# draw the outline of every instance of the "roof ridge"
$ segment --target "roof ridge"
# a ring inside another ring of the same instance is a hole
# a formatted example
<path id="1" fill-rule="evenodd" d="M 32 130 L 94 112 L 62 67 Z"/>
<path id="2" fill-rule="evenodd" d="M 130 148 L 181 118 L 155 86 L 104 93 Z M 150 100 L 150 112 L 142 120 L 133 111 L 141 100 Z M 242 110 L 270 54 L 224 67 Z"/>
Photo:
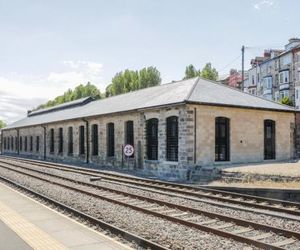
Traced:
<path id="1" fill-rule="evenodd" d="M 197 76 L 195 81 L 191 89 L 184 100 L 184 101 L 188 101 L 195 89 L 200 79 L 198 76 Z"/>
<path id="2" fill-rule="evenodd" d="M 241 93 L 244 94 L 251 96 L 255 98 L 258 98 L 265 101 L 270 102 L 274 104 L 280 105 L 286 108 L 288 108 L 296 111 L 296 108 L 291 106 L 280 103 L 270 100 L 264 98 L 259 96 L 253 95 L 249 93 L 245 92 L 241 90 L 224 84 L 217 82 L 213 80 L 207 79 L 200 77 L 199 78 L 203 80 L 208 81 L 217 85 L 222 86 Z"/>

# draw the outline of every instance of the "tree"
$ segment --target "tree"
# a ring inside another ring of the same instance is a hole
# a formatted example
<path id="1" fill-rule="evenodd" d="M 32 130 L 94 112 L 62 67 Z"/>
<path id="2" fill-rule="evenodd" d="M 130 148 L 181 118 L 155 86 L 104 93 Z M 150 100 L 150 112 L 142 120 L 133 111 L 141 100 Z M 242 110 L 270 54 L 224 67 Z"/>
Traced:
<path id="1" fill-rule="evenodd" d="M 1 129 L 7 126 L 7 124 L 2 120 L 0 120 L 0 129 Z"/>
<path id="2" fill-rule="evenodd" d="M 123 73 L 123 71 L 119 72 L 112 78 L 112 82 L 111 84 L 107 86 L 105 96 L 107 97 L 133 91 L 140 89 L 158 85 L 161 83 L 160 72 L 154 67 L 147 67 L 137 71 L 126 69 Z"/>
<path id="3" fill-rule="evenodd" d="M 212 67 L 211 63 L 207 63 L 202 70 L 201 75 L 201 77 L 207 79 L 215 81 L 218 79 L 218 73 L 216 69 Z"/>
<path id="4" fill-rule="evenodd" d="M 193 78 L 199 76 L 201 76 L 201 71 L 196 69 L 194 66 L 195 65 L 190 64 L 190 65 L 186 67 L 185 72 L 185 77 L 183 78 L 184 80 L 187 79 Z"/>
<path id="5" fill-rule="evenodd" d="M 290 105 L 288 106 L 293 106 L 293 102 L 287 97 L 283 97 L 280 102 L 281 104 Z"/>
<path id="6" fill-rule="evenodd" d="M 149 68 L 144 68 L 139 71 L 139 89 L 145 88 L 153 86 L 156 86 L 161 84 L 161 80 L 160 73 L 155 67 L 147 67 Z"/>

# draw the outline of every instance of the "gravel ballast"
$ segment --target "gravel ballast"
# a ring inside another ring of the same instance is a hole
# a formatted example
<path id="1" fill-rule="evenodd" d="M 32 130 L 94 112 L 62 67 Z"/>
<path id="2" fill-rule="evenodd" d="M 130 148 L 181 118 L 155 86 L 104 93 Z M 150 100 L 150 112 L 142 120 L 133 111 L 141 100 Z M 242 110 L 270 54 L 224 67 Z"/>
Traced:
<path id="1" fill-rule="evenodd" d="M 235 208 L 227 208 L 223 206 L 213 205 L 206 202 L 197 201 L 193 201 L 185 198 L 180 198 L 175 196 L 164 194 L 159 194 L 150 189 L 147 191 L 140 189 L 142 188 L 127 185 L 114 183 L 103 179 L 104 180 L 92 182 L 96 184 L 101 187 L 109 188 L 130 193 L 160 200 L 172 203 L 186 206 L 203 210 L 209 212 L 219 213 L 225 215 L 249 221 L 289 230 L 294 231 L 300 232 L 300 221 L 273 216 L 260 213 L 252 212 L 243 210 L 243 206 L 235 206 Z M 30 168 L 42 170 L 44 172 L 53 174 L 58 175 L 64 177 L 71 178 L 78 181 L 89 182 L 90 177 L 75 173 L 61 171 L 56 169 L 53 169 L 37 166 L 32 167 Z M 25 166 L 30 167 L 28 164 Z M 208 198 L 203 200 L 209 200 Z"/>
<path id="2" fill-rule="evenodd" d="M 99 199 L 73 191 L 39 180 L 8 170 L 1 168 L 0 171 L 2 176 L 17 182 L 20 184 L 39 192 L 51 198 L 59 201 L 67 205 L 84 212 L 92 216 L 103 220 L 114 225 L 151 240 L 171 249 L 249 249 L 248 245 L 237 242 L 231 240 L 177 224 L 149 215 L 118 205 Z"/>

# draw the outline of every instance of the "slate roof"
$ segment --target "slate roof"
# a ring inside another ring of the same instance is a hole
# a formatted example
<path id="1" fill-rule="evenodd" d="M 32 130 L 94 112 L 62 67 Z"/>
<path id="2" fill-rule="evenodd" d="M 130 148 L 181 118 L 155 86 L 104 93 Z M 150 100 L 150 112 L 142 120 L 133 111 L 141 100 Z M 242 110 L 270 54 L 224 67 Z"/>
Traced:
<path id="1" fill-rule="evenodd" d="M 66 120 L 95 116 L 119 112 L 123 112 L 169 105 L 188 103 L 196 103 L 209 105 L 226 106 L 238 107 L 245 108 L 264 109 L 276 111 L 295 112 L 294 108 L 248 94 L 216 82 L 210 81 L 198 77 L 190 79 L 174 82 L 144 89 L 104 99 L 89 102 L 83 105 L 50 112 L 27 117 L 12 124 L 5 128 L 6 129 L 36 125 Z"/>

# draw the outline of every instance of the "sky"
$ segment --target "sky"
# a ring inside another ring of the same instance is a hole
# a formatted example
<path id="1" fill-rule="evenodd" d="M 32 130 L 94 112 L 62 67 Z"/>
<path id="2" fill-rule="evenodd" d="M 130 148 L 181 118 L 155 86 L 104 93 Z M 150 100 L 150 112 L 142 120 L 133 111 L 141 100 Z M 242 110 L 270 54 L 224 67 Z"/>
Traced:
<path id="1" fill-rule="evenodd" d="M 127 69 L 137 70 L 149 66 L 155 66 L 160 71 L 163 83 L 182 79 L 186 66 L 192 64 L 200 69 L 209 61 L 224 76 L 231 68 L 241 69 L 241 46 L 246 45 L 245 60 L 246 68 L 248 68 L 250 59 L 261 54 L 264 48 L 283 48 L 290 37 L 300 37 L 299 22 L 300 1 L 296 0 L 146 0 L 69 0 L 0 0 L 0 119 L 10 123 L 26 116 L 27 111 L 48 100 L 60 95 L 68 89 L 90 81 L 103 91 L 117 72 Z"/>

